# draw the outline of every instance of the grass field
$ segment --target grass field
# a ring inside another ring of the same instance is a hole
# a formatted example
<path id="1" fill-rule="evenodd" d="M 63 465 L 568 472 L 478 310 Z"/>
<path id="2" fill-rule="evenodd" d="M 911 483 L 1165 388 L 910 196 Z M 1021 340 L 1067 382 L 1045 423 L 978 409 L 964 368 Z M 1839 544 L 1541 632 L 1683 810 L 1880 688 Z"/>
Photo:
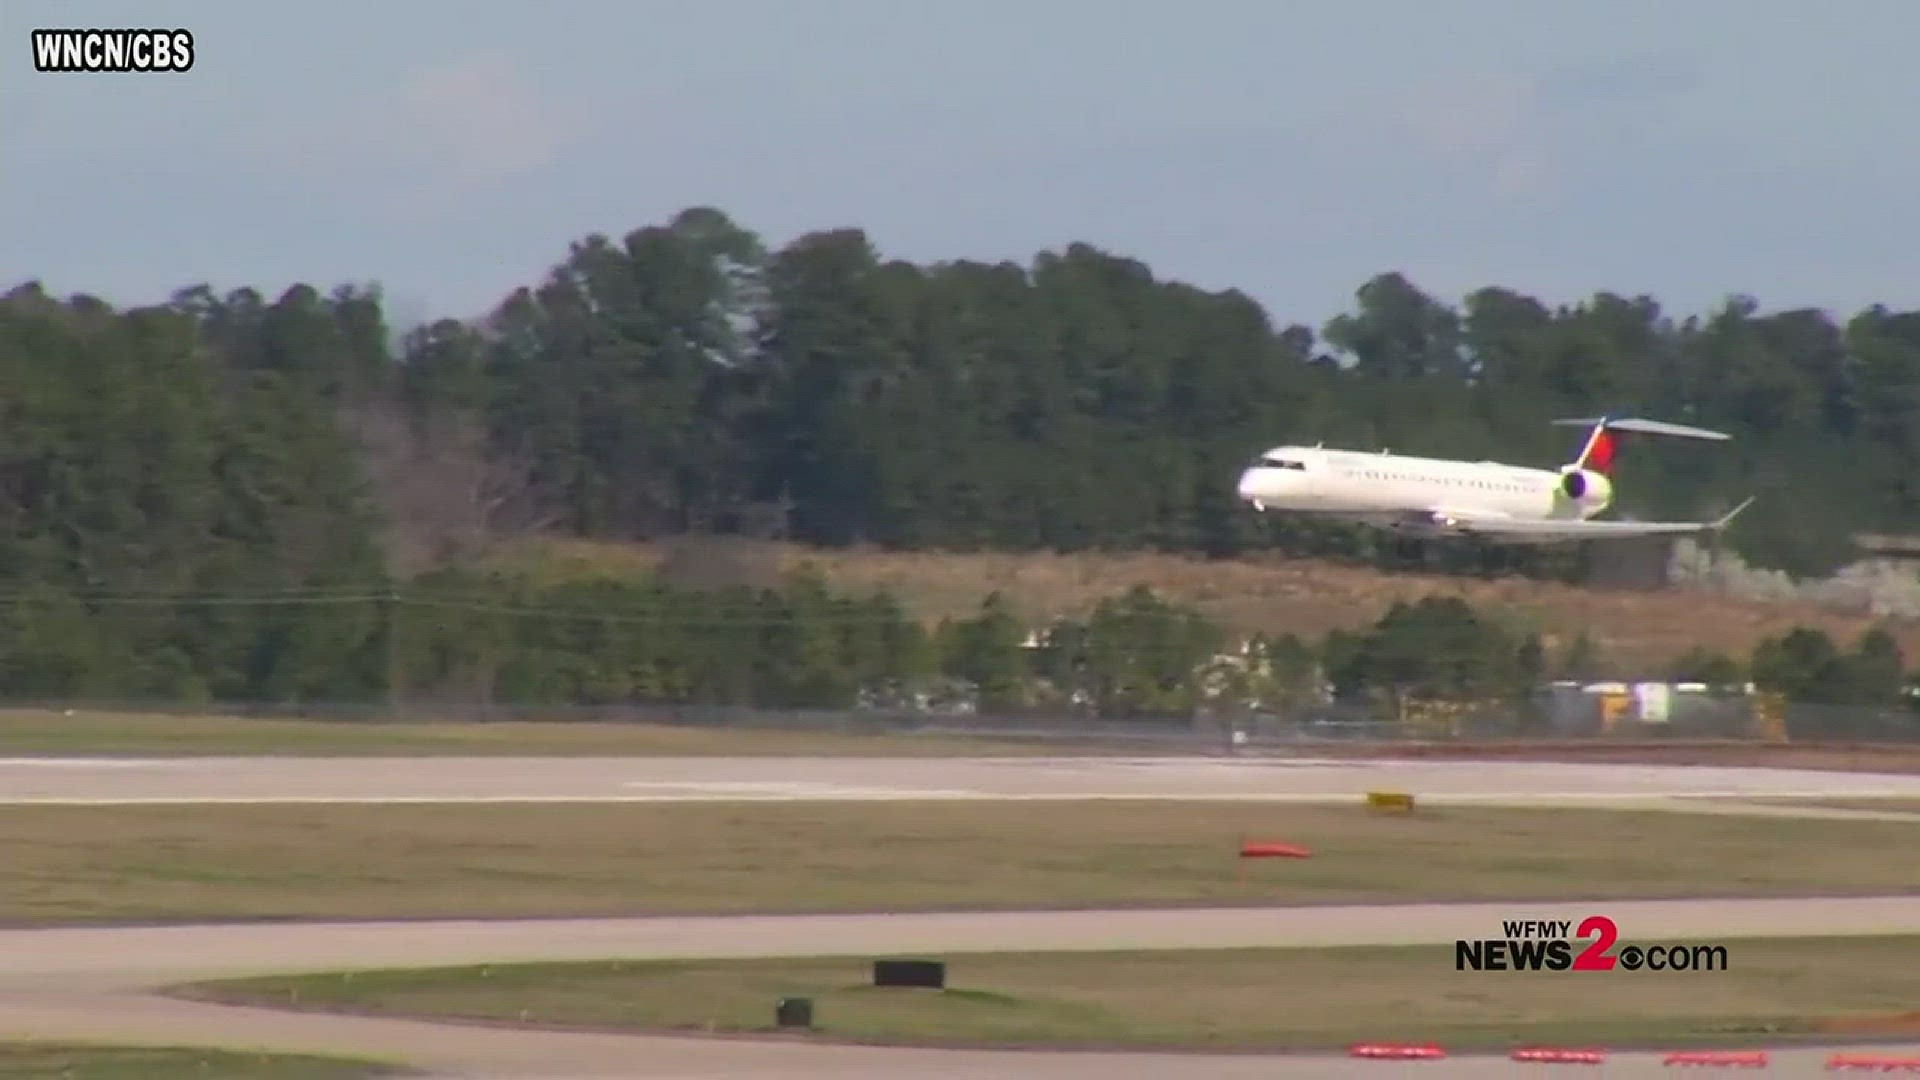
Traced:
<path id="1" fill-rule="evenodd" d="M 0 755 L 125 756 L 545 756 L 793 756 L 1020 756 L 1141 752 L 1138 744 L 1081 739 L 817 732 L 757 728 L 577 721 L 514 721 L 316 720 L 104 712 L 0 709 Z M 1902 773 L 1920 772 L 1920 743 L 1849 746 L 1796 745 L 1719 740 L 1590 739 L 1431 743 L 1339 741 L 1313 746 L 1310 753 L 1336 758 L 1406 757 L 1783 767 Z"/>
<path id="2" fill-rule="evenodd" d="M 1570 810 L 1442 808 L 1405 818 L 1370 814 L 1358 805 L 1325 807 L 1138 801 L 1047 804 L 967 803 L 10 807 L 1 816 L 0 920 L 16 923 L 159 919 L 544 916 L 771 911 L 917 910 L 1229 903 L 1794 895 L 1915 891 L 1912 863 L 1887 856 L 1911 848 L 1919 832 L 1912 823 Z M 1236 857 L 1242 839 L 1276 839 L 1309 847 L 1314 858 L 1243 862 Z"/>
<path id="3" fill-rule="evenodd" d="M 1724 971 L 1610 973 L 1456 971 L 1449 946 L 1373 948 L 969 955 L 948 961 L 947 991 L 871 988 L 869 958 L 499 966 L 260 979 L 204 984 L 181 991 L 191 996 L 278 1006 L 502 1021 L 558 1027 L 755 1031 L 772 1027 L 774 1004 L 783 995 L 813 998 L 817 1034 L 845 1039 L 1019 1045 L 1315 1049 L 1366 1041 L 1436 1041 L 1458 1049 L 1544 1044 L 1657 1045 L 1779 1043 L 1794 1037 L 1920 1030 L 1915 972 L 1920 970 L 1920 938 L 1751 939 L 1727 942 Z"/>
<path id="4" fill-rule="evenodd" d="M 232 717 L 15 710 L 0 712 L 0 754 L 169 755 L 495 755 L 776 756 L 800 754 L 899 756 L 942 754 L 1031 754 L 1058 751 L 1029 741 L 658 725 L 605 722 L 427 722 L 331 721 Z"/>
<path id="5" fill-rule="evenodd" d="M 1761 805 L 1803 807 L 1849 810 L 1885 811 L 1909 813 L 1920 813 L 1920 797 L 1869 797 L 1801 798 L 1774 798 L 1758 797 L 1738 800 Z"/>
<path id="6" fill-rule="evenodd" d="M 54 1080 L 255 1080 L 360 1080 L 364 1078 L 418 1075 L 414 1071 L 385 1065 L 341 1059 L 306 1056 L 230 1052 L 198 1048 L 147 1047 L 0 1041 L 0 1080 Z"/>
<path id="7" fill-rule="evenodd" d="M 127 756 L 431 756 L 576 756 L 599 755 L 650 756 L 1019 756 L 1140 752 L 1140 745 L 1080 739 L 784 731 L 779 729 L 582 721 L 516 721 L 316 720 L 104 712 L 0 709 L 0 755 Z M 1853 746 L 1790 745 L 1720 740 L 1591 739 L 1432 743 L 1338 741 L 1315 746 L 1309 752 L 1336 758 L 1400 757 L 1759 766 L 1907 773 L 1920 771 L 1920 743 Z"/>

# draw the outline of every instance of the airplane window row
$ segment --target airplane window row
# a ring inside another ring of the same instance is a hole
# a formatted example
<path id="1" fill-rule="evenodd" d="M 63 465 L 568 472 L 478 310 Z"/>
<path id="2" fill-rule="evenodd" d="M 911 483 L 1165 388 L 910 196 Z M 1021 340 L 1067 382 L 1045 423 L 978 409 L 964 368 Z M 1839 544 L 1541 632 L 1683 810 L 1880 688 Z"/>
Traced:
<path id="1" fill-rule="evenodd" d="M 1381 480 L 1414 480 L 1424 482 L 1439 482 L 1454 486 L 1468 486 L 1490 490 L 1503 490 L 1515 492 L 1523 492 L 1527 490 L 1523 485 L 1480 480 L 1445 479 L 1368 471 L 1357 473 L 1361 478 Z M 1349 471 L 1348 476 L 1357 475 Z"/>

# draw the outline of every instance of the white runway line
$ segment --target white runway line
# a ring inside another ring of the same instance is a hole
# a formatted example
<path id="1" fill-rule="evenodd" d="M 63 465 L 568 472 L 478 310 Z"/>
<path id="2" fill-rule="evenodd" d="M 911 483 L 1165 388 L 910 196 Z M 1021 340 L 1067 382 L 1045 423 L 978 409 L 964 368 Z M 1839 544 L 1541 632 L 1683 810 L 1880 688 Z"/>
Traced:
<path id="1" fill-rule="evenodd" d="M 838 799 L 962 799 L 980 797 L 989 793 L 957 789 L 920 789 L 790 781 L 627 781 L 621 787 L 647 792 L 657 797 L 672 799 L 708 797 L 721 798 L 744 797 L 786 797 L 803 801 L 832 801 Z"/>
<path id="2" fill-rule="evenodd" d="M 128 769 L 202 767 L 217 763 L 216 759 L 157 758 L 153 759 L 131 758 L 81 758 L 20 757 L 16 758 L 0 758 L 0 767 L 85 769 L 89 768 Z"/>
<path id="3" fill-rule="evenodd" d="M 1339 805 L 1364 803 L 1363 793 L 1159 792 L 976 792 L 865 790 L 849 788 L 814 793 L 776 790 L 622 794 L 435 795 L 141 796 L 114 797 L 0 796 L 0 806 L 302 805 L 616 804 L 674 803 L 943 802 L 1086 802 L 1109 801 Z M 1792 792 L 1731 790 L 1702 792 L 1482 793 L 1416 793 L 1417 803 L 1434 805 L 1581 809 L 1581 804 L 1682 804 L 1693 801 L 1720 800 L 1737 804 L 1745 800 L 1915 798 L 1911 791 Z"/>

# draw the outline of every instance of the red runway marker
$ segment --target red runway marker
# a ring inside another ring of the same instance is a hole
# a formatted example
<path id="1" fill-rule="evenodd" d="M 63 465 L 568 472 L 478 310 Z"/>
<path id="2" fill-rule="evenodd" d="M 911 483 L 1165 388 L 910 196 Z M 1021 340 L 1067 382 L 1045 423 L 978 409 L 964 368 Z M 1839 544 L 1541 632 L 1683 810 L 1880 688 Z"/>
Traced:
<path id="1" fill-rule="evenodd" d="M 1419 1059 L 1437 1059 L 1446 1057 L 1445 1051 L 1437 1045 L 1431 1044 L 1355 1044 L 1348 1049 L 1351 1057 L 1412 1060 Z"/>
<path id="2" fill-rule="evenodd" d="M 1274 842 L 1248 841 L 1241 846 L 1240 858 L 1263 858 L 1274 857 L 1307 858 L 1311 853 L 1305 848 Z"/>
<path id="3" fill-rule="evenodd" d="M 1830 1057 L 1825 1068 L 1829 1070 L 1859 1070 L 1889 1072 L 1920 1072 L 1920 1056 L 1910 1056 L 1894 1057 L 1878 1055 L 1838 1053 Z"/>

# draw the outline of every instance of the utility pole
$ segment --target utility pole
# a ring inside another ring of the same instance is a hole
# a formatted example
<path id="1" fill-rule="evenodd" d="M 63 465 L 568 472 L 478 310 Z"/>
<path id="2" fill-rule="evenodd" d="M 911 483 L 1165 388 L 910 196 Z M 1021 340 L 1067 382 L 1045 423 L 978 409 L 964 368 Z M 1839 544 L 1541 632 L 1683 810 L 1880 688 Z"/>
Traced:
<path id="1" fill-rule="evenodd" d="M 397 590 L 389 589 L 386 599 L 387 616 L 385 629 L 387 710 L 390 719 L 399 719 L 402 688 L 399 637 L 401 605 Z"/>

